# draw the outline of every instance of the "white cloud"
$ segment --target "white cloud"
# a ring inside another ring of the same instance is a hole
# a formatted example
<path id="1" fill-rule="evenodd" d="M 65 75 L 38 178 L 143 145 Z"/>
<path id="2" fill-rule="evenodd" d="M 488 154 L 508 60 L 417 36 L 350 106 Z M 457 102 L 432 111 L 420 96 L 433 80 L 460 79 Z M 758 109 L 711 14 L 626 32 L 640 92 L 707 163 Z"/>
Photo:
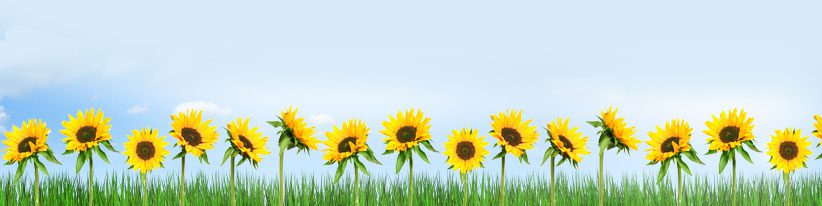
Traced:
<path id="1" fill-rule="evenodd" d="M 130 108 L 126 111 L 129 114 L 137 114 L 146 112 L 149 109 L 147 105 L 143 104 L 145 105 L 136 105 Z"/>
<path id="2" fill-rule="evenodd" d="M 175 107 L 174 111 L 175 113 L 180 112 L 184 112 L 190 109 L 197 110 L 202 110 L 204 113 L 209 114 L 224 116 L 231 114 L 232 110 L 231 108 L 219 106 L 212 102 L 198 101 L 191 102 L 185 102 L 180 104 Z"/>
<path id="3" fill-rule="evenodd" d="M 314 115 L 309 118 L 309 120 L 312 124 L 317 126 L 326 125 L 332 125 L 336 122 L 334 118 L 331 116 L 327 114 L 321 114 L 317 115 Z"/>
<path id="4" fill-rule="evenodd" d="M 6 129 L 5 125 L 9 117 L 5 110 L 6 109 L 2 106 L 0 106 L 0 132 L 2 132 L 6 131 Z"/>

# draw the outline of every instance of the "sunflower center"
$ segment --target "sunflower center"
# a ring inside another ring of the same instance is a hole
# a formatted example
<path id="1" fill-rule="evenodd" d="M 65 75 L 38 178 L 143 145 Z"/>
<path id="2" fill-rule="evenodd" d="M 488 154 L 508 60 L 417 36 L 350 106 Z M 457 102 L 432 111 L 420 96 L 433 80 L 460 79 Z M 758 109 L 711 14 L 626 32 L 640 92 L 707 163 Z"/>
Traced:
<path id="1" fill-rule="evenodd" d="M 18 152 L 31 152 L 31 148 L 32 149 L 29 144 L 30 143 L 35 143 L 36 145 L 36 140 L 38 140 L 34 137 L 28 137 L 24 139 L 18 144 Z"/>
<path id="2" fill-rule="evenodd" d="M 97 128 L 92 126 L 83 126 L 85 127 L 81 127 L 76 133 L 76 137 L 80 143 L 84 143 L 93 141 L 96 136 L 97 130 Z"/>
<path id="3" fill-rule="evenodd" d="M 239 135 L 238 137 L 239 139 L 242 143 L 244 148 L 250 149 L 253 150 L 253 146 L 251 142 L 243 135 Z"/>
<path id="4" fill-rule="evenodd" d="M 572 143 L 563 135 L 559 135 L 559 140 L 563 143 L 563 147 L 570 149 L 572 152 L 574 149 L 574 147 Z"/>
<path id="5" fill-rule="evenodd" d="M 181 130 L 181 134 L 184 139 L 189 145 L 193 146 L 197 146 L 202 143 L 202 139 L 201 135 L 197 130 L 190 128 L 184 128 Z"/>
<path id="6" fill-rule="evenodd" d="M 798 151 L 798 147 L 796 143 L 794 142 L 786 142 L 788 141 L 781 143 L 779 148 L 779 152 L 782 158 L 786 160 L 791 160 L 797 157 Z"/>
<path id="7" fill-rule="evenodd" d="M 733 142 L 738 140 L 740 128 L 735 126 L 729 126 L 722 128 L 722 129 L 719 134 L 720 138 L 720 140 L 724 143 L 728 143 Z"/>
<path id="8" fill-rule="evenodd" d="M 664 141 L 660 146 L 660 150 L 663 152 L 674 152 L 673 142 L 674 144 L 674 142 L 678 144 L 679 144 L 680 137 L 670 137 Z"/>
<path id="9" fill-rule="evenodd" d="M 522 138 L 520 134 L 517 130 L 510 128 L 504 128 L 501 130 L 501 134 L 503 138 L 508 144 L 512 146 L 516 146 L 522 143 Z"/>
<path id="10" fill-rule="evenodd" d="M 144 141 L 143 142 L 139 142 L 136 147 L 136 152 L 138 157 L 143 160 L 148 160 L 154 157 L 155 152 L 155 148 L 152 142 Z"/>
<path id="11" fill-rule="evenodd" d="M 456 152 L 458 157 L 463 160 L 468 160 L 472 158 L 473 157 L 475 153 L 475 149 L 474 145 L 470 142 L 466 141 L 462 141 L 464 142 L 459 142 L 456 147 Z"/>
<path id="12" fill-rule="evenodd" d="M 404 126 L 399 129 L 396 134 L 397 138 L 400 143 L 404 143 L 413 141 L 416 136 L 417 128 L 412 126 Z"/>
<path id="13" fill-rule="evenodd" d="M 351 152 L 352 149 L 349 143 L 352 143 L 356 144 L 356 142 L 357 138 L 353 137 L 348 137 L 344 139 L 338 144 L 338 151 L 341 152 Z"/>

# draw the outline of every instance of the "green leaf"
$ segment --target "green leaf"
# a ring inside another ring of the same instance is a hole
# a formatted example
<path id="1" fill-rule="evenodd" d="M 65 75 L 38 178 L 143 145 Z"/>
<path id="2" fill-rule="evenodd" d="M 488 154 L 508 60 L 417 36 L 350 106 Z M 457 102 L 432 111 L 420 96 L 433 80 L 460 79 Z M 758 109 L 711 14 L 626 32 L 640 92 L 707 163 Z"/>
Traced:
<path id="1" fill-rule="evenodd" d="M 339 180 L 342 176 L 345 170 L 346 164 L 347 166 L 347 160 L 349 159 L 345 159 L 339 162 L 337 170 L 335 176 L 335 180 L 334 178 L 335 183 L 339 181 Z"/>
<path id="2" fill-rule="evenodd" d="M 387 150 L 383 153 L 381 154 L 384 155 L 391 154 L 395 152 L 394 150 Z"/>
<path id="3" fill-rule="evenodd" d="M 90 151 L 86 150 L 88 151 L 79 152 L 77 159 L 76 166 L 76 173 L 80 174 L 79 173 L 79 172 L 87 159 L 87 153 Z M 88 155 L 90 155 L 89 153 Z"/>
<path id="4" fill-rule="evenodd" d="M 109 140 L 104 141 L 100 142 L 108 149 L 113 152 L 117 152 L 119 151 L 115 150 L 113 146 L 111 145 Z"/>
<path id="5" fill-rule="evenodd" d="M 407 151 L 399 152 L 397 159 L 396 166 L 396 173 L 398 174 L 402 168 L 405 162 L 407 157 L 405 156 L 410 155 L 410 153 L 408 154 L 406 153 L 411 152 L 406 150 Z"/>
<path id="6" fill-rule="evenodd" d="M 561 158 L 559 162 L 558 162 L 556 166 L 562 165 L 566 160 L 567 162 L 567 158 L 563 158 L 565 157 Z"/>
<path id="7" fill-rule="evenodd" d="M 34 160 L 35 166 L 36 167 L 46 175 L 48 176 L 49 174 L 45 166 L 39 159 L 39 158 L 34 157 L 36 158 L 31 158 Z"/>
<path id="8" fill-rule="evenodd" d="M 224 155 L 221 165 L 221 166 L 231 157 L 235 155 L 235 151 L 232 147 L 228 147 L 225 152 Z"/>
<path id="9" fill-rule="evenodd" d="M 110 164 L 109 159 L 108 161 L 107 155 L 102 151 L 103 150 L 99 148 L 101 147 L 92 147 L 95 148 L 91 150 L 94 150 L 98 155 L 98 156 L 108 164 Z"/>
<path id="10" fill-rule="evenodd" d="M 65 150 L 64 153 L 61 154 L 64 155 L 71 154 L 75 152 L 74 150 Z"/>
<path id="11" fill-rule="evenodd" d="M 13 182 L 16 184 L 22 176 L 25 170 L 26 164 L 27 166 L 28 159 L 23 159 L 25 160 L 19 161 L 19 162 L 17 170 Z"/>
<path id="12" fill-rule="evenodd" d="M 288 149 L 290 145 L 290 138 L 284 136 L 279 139 L 279 147 L 281 152 L 282 152 Z"/>
<path id="13" fill-rule="evenodd" d="M 373 152 L 369 146 L 368 150 L 362 153 L 363 155 L 366 159 L 367 160 L 379 165 L 382 165 L 376 158 Z"/>
<path id="14" fill-rule="evenodd" d="M 56 158 L 54 155 L 53 151 L 49 148 L 45 153 L 44 151 L 44 157 L 49 161 L 55 163 L 59 165 L 62 165 Z"/>
<path id="15" fill-rule="evenodd" d="M 186 152 L 185 154 L 185 151 L 181 150 L 180 152 L 173 157 L 173 159 L 177 159 L 182 157 L 185 156 Z"/>
<path id="16" fill-rule="evenodd" d="M 753 164 L 752 160 L 747 151 L 745 151 L 743 147 L 737 147 L 736 150 L 742 155 L 744 159 L 748 161 L 748 162 Z"/>
<path id="17" fill-rule="evenodd" d="M 202 163 L 203 160 L 206 164 L 210 164 L 208 158 L 207 154 L 205 151 L 200 155 L 199 159 Z"/>
<path id="18" fill-rule="evenodd" d="M 611 146 L 611 142 L 608 140 L 611 139 L 605 136 L 606 135 L 601 135 L 601 137 L 599 139 L 599 146 L 600 150 L 605 150 Z"/>
<path id="19" fill-rule="evenodd" d="M 358 158 L 353 158 L 354 164 L 355 162 L 356 169 L 360 170 L 361 171 L 365 174 L 370 176 L 370 175 L 365 166 Z"/>
<path id="20" fill-rule="evenodd" d="M 587 123 L 596 128 L 601 127 L 603 125 L 601 121 L 586 121 Z"/>
<path id="21" fill-rule="evenodd" d="M 493 159 L 497 159 L 502 157 L 506 155 L 506 152 L 503 150 L 501 150 L 498 154 L 497 153 Z"/>
<path id="22" fill-rule="evenodd" d="M 663 161 L 659 172 L 658 174 L 657 181 L 658 183 L 662 181 L 667 173 L 668 168 L 670 163 L 670 158 L 669 160 Z"/>
<path id="23" fill-rule="evenodd" d="M 249 159 L 244 157 L 240 159 L 235 166 L 239 166 L 248 160 Z"/>
<path id="24" fill-rule="evenodd" d="M 420 147 L 414 147 L 414 149 L 413 149 L 418 155 L 419 157 L 420 155 L 421 159 L 425 161 L 425 162 L 430 164 L 430 163 L 426 154 L 427 153 L 424 153 Z"/>
<path id="25" fill-rule="evenodd" d="M 526 164 L 530 164 L 528 158 L 527 153 L 522 152 L 524 153 L 522 154 L 521 154 L 519 158 L 520 162 L 525 161 Z"/>
<path id="26" fill-rule="evenodd" d="M 722 152 L 722 154 L 720 158 L 719 165 L 719 173 L 721 174 L 727 164 L 729 159 L 730 159 L 729 154 L 729 152 Z"/>
<path id="27" fill-rule="evenodd" d="M 679 157 L 680 158 L 676 158 L 678 162 L 678 166 L 685 171 L 688 175 L 692 175 L 691 171 L 690 170 L 688 165 Z"/>
<path id="28" fill-rule="evenodd" d="M 748 140 L 750 141 L 745 141 L 744 144 L 753 150 L 753 151 L 761 153 L 761 151 L 757 148 L 756 147 L 752 140 Z"/>
<path id="29" fill-rule="evenodd" d="M 544 165 L 546 161 L 550 158 L 554 156 L 555 152 L 553 151 L 555 151 L 553 147 L 551 147 L 545 151 L 541 165 Z"/>
<path id="30" fill-rule="evenodd" d="M 425 146 L 428 150 L 435 152 L 440 152 L 438 151 L 430 144 L 430 140 L 424 140 L 426 141 L 421 141 L 421 144 Z"/>
<path id="31" fill-rule="evenodd" d="M 689 151 L 685 152 L 686 157 L 692 161 L 696 163 L 704 165 L 704 163 L 698 158 L 697 153 L 692 147 Z"/>
<path id="32" fill-rule="evenodd" d="M 718 152 L 716 151 L 718 150 L 708 150 L 705 155 L 710 155 Z"/>
<path id="33" fill-rule="evenodd" d="M 819 156 L 814 159 L 822 159 L 822 154 L 819 155 Z"/>
<path id="34" fill-rule="evenodd" d="M 276 128 L 278 128 L 284 125 L 283 124 L 281 121 L 267 121 L 267 123 Z"/>

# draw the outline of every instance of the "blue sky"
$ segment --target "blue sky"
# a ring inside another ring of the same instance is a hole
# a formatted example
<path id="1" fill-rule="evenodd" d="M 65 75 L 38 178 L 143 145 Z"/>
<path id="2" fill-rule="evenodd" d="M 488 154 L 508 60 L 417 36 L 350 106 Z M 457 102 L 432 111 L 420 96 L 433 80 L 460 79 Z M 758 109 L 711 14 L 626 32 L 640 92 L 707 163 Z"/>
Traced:
<path id="1" fill-rule="evenodd" d="M 269 136 L 276 132 L 264 123 L 282 109 L 292 104 L 321 131 L 350 118 L 363 118 L 372 130 L 368 143 L 380 154 L 384 148 L 380 123 L 399 110 L 414 107 L 423 109 L 431 119 L 433 141 L 440 149 L 451 130 L 466 127 L 489 131 L 490 114 L 512 108 L 520 109 L 541 128 L 556 117 L 567 117 L 588 137 L 596 134 L 585 122 L 610 105 L 620 107 L 620 114 L 639 129 L 637 137 L 646 141 L 648 131 L 670 119 L 683 118 L 694 127 L 692 145 L 703 154 L 707 149 L 704 122 L 724 109 L 745 108 L 754 119 L 757 145 L 763 150 L 775 128 L 797 127 L 810 136 L 813 114 L 821 113 L 822 94 L 818 91 L 822 68 L 822 30 L 818 25 L 820 3 L 812 1 L 781 2 L 715 1 L 668 2 L 645 1 L 597 2 L 554 2 L 530 1 L 505 2 L 475 1 L 389 2 L 377 1 L 258 3 L 151 2 L 129 3 L 95 2 L 53 2 L 46 5 L 32 2 L 0 1 L 0 100 L 0 131 L 29 118 L 43 118 L 53 130 L 48 143 L 60 154 L 64 149 L 60 122 L 79 109 L 101 107 L 112 120 L 113 143 L 120 151 L 130 130 L 146 127 L 169 131 L 170 115 L 179 108 L 202 108 L 218 128 L 237 117 L 248 117 Z M 606 166 L 613 175 L 655 173 L 659 166 L 645 166 L 645 143 L 629 155 L 608 153 Z M 332 174 L 335 167 L 323 166 L 319 150 L 310 155 L 286 153 L 288 174 Z M 549 171 L 537 163 L 546 147 L 543 132 L 535 150 L 530 151 L 532 165 L 509 164 L 509 174 L 522 175 Z M 746 175 L 774 174 L 764 153 L 752 155 L 756 164 L 739 163 Z M 227 145 L 221 141 L 209 154 L 213 165 L 189 164 L 187 170 L 211 172 L 228 170 L 216 165 Z M 432 164 L 415 164 L 428 173 L 447 173 L 443 155 L 429 154 Z M 126 169 L 124 156 L 111 153 L 109 166 L 95 168 L 97 175 Z M 586 156 L 576 172 L 565 165 L 560 171 L 595 174 L 598 166 L 595 155 Z M 690 166 L 698 174 L 716 175 L 718 155 L 703 156 L 706 166 Z M 384 166 L 369 165 L 378 174 L 393 174 L 394 156 L 378 156 Z M 267 176 L 276 176 L 276 154 L 264 158 L 259 169 Z M 49 166 L 53 171 L 73 172 L 75 155 L 57 156 L 64 166 Z M 168 157 L 160 175 L 179 171 L 179 162 Z M 497 174 L 500 163 L 487 158 L 485 172 Z M 822 169 L 818 161 L 810 160 L 802 173 Z M 16 167 L 4 166 L 0 172 L 11 173 Z M 593 141 L 587 147 L 596 154 Z M 274 141 L 268 146 L 276 152 Z"/>

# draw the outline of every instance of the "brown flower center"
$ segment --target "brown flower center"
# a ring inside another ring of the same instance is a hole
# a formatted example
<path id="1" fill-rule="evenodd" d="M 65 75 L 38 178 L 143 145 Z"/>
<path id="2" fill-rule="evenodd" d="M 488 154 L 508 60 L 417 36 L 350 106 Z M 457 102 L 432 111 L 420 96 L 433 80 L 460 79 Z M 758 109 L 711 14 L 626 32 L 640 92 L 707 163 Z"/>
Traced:
<path id="1" fill-rule="evenodd" d="M 202 143 L 202 139 L 201 135 L 197 130 L 190 128 L 183 128 L 181 131 L 181 135 L 188 144 L 192 146 L 197 146 Z"/>
<path id="2" fill-rule="evenodd" d="M 508 144 L 512 146 L 516 146 L 522 143 L 522 138 L 520 134 L 517 130 L 510 128 L 505 127 L 501 131 L 501 135 L 506 142 L 508 142 Z"/>
<path id="3" fill-rule="evenodd" d="M 473 143 L 466 141 L 462 141 L 457 144 L 456 148 L 456 152 L 458 157 L 463 160 L 468 160 L 475 156 L 475 148 L 473 144 Z"/>
<path id="4" fill-rule="evenodd" d="M 399 129 L 396 134 L 397 138 L 400 143 L 404 143 L 413 141 L 414 140 L 416 136 L 417 128 L 412 126 L 404 126 Z"/>
<path id="5" fill-rule="evenodd" d="M 675 141 L 678 145 L 680 138 L 678 137 L 670 137 L 667 139 L 661 144 L 660 149 L 663 152 L 673 152 L 674 150 L 673 144 Z"/>
<path id="6" fill-rule="evenodd" d="M 76 137 L 77 139 L 80 143 L 84 143 L 93 141 L 96 137 L 97 133 L 97 128 L 93 126 L 84 126 L 79 129 L 76 133 Z"/>
<path id="7" fill-rule="evenodd" d="M 253 151 L 254 148 L 253 147 L 252 143 L 243 135 L 238 135 L 238 139 L 242 142 L 244 148 L 245 148 L 249 149 Z"/>
<path id="8" fill-rule="evenodd" d="M 720 138 L 720 140 L 724 143 L 728 143 L 736 141 L 739 139 L 740 128 L 735 126 L 729 126 L 722 128 L 722 129 L 719 134 Z"/>
<path id="9" fill-rule="evenodd" d="M 29 143 L 32 143 L 36 144 L 36 140 L 38 140 L 34 137 L 28 137 L 24 139 L 19 143 L 17 148 L 19 153 L 26 152 L 31 152 L 32 148 L 30 147 Z"/>
<path id="10" fill-rule="evenodd" d="M 572 143 L 563 135 L 559 135 L 559 140 L 563 143 L 563 147 L 564 147 L 571 150 L 572 151 L 574 151 L 574 147 Z"/>
<path id="11" fill-rule="evenodd" d="M 351 147 L 349 144 L 350 143 L 356 144 L 357 137 L 348 137 L 344 139 L 338 144 L 338 148 L 337 148 L 340 153 L 345 152 L 352 152 L 352 148 Z"/>
<path id="12" fill-rule="evenodd" d="M 788 141 L 780 143 L 779 152 L 782 158 L 786 160 L 791 160 L 797 157 L 798 151 L 798 147 L 796 143 L 794 142 L 786 142 Z"/>
<path id="13" fill-rule="evenodd" d="M 139 142 L 136 147 L 136 152 L 138 157 L 143 160 L 148 160 L 154 157 L 155 152 L 155 148 L 152 142 L 146 141 L 142 141 L 144 142 Z"/>

